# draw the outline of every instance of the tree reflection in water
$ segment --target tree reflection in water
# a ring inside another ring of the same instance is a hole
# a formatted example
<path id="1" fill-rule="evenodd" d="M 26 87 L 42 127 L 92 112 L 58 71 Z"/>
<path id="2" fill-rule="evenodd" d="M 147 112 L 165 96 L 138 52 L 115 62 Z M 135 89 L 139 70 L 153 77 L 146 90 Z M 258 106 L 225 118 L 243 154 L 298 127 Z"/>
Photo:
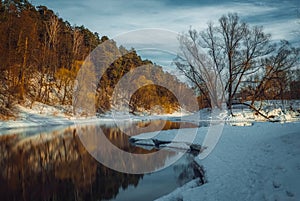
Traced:
<path id="1" fill-rule="evenodd" d="M 119 192 L 119 188 L 126 189 L 129 185 L 137 186 L 143 175 L 124 174 L 110 169 L 97 162 L 85 149 L 76 133 L 76 129 L 73 127 L 66 128 L 68 129 L 26 137 L 21 134 L 12 134 L 0 136 L 0 167 L 1 171 L 0 178 L 0 194 L 1 200 L 32 200 L 94 200 L 113 199 Z M 129 136 L 121 132 L 118 128 L 112 127 L 100 126 L 109 140 L 118 147 L 126 151 L 134 153 L 149 153 L 157 150 L 147 150 L 137 147 L 131 145 L 128 141 Z M 162 154 L 160 161 L 164 162 L 169 157 L 177 153 L 169 150 L 168 154 Z M 98 128 L 89 125 L 86 130 Z"/>

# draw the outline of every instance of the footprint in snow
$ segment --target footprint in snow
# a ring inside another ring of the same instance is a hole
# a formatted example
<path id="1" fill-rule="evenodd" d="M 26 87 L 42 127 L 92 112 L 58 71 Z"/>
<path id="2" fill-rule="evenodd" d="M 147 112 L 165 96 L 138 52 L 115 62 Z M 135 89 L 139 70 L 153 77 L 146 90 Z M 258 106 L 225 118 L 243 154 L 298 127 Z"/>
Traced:
<path id="1" fill-rule="evenodd" d="M 294 197 L 294 194 L 292 192 L 288 191 L 286 191 L 287 196 L 290 197 Z"/>
<path id="2" fill-rule="evenodd" d="M 273 187 L 277 189 L 278 188 L 280 188 L 281 184 L 279 182 L 275 181 L 273 181 Z"/>

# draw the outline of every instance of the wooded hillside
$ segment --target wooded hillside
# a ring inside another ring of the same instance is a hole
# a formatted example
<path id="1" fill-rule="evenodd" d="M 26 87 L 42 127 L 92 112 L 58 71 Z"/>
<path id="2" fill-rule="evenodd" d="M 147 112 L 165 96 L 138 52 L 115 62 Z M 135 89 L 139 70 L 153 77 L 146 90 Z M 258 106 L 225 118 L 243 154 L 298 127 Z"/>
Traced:
<path id="1" fill-rule="evenodd" d="M 6 116 L 13 115 L 12 107 L 17 103 L 22 104 L 37 101 L 51 105 L 71 105 L 74 81 L 76 77 L 77 73 L 84 61 L 91 51 L 104 41 L 109 40 L 107 36 L 100 37 L 98 33 L 93 33 L 83 26 L 73 26 L 68 22 L 58 17 L 55 12 L 49 9 L 45 6 L 34 6 L 26 0 L 1 0 L 0 5 L 0 104 L 0 114 Z M 96 109 L 101 112 L 105 112 L 111 108 L 110 98 L 115 85 L 122 76 L 131 70 L 141 65 L 152 64 L 152 61 L 144 61 L 134 50 L 128 51 L 123 47 L 119 47 L 113 42 L 113 48 L 117 53 L 122 51 L 124 56 L 112 63 L 101 80 L 98 87 L 102 89 L 103 94 L 97 94 L 97 100 Z M 177 109 L 178 105 L 177 101 L 169 91 L 160 87 L 150 85 L 136 93 L 131 102 L 131 107 L 134 113 L 141 109 L 151 109 L 154 105 L 161 104 L 166 109 L 160 112 L 171 112 Z M 177 79 L 173 76 L 164 72 L 160 66 L 155 73 L 167 75 L 166 76 L 156 75 L 162 79 L 168 79 L 168 82 L 174 82 L 174 85 L 186 85 L 179 84 Z M 138 95 L 143 92 L 143 96 Z"/>

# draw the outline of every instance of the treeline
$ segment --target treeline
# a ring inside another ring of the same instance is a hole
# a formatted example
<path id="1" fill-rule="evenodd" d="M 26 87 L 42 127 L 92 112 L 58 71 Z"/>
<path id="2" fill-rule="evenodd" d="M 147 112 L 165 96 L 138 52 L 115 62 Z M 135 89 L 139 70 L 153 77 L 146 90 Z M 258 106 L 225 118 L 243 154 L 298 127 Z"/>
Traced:
<path id="1" fill-rule="evenodd" d="M 0 101 L 1 113 L 8 114 L 15 103 L 21 103 L 28 99 L 32 101 L 38 101 L 49 104 L 53 104 L 56 102 L 63 104 L 70 104 L 70 100 L 71 86 L 80 65 L 84 59 L 101 41 L 97 33 L 93 33 L 84 27 L 72 26 L 67 22 L 62 20 L 51 10 L 44 6 L 35 7 L 25 0 L 17 0 L 0 1 L 0 67 L 1 71 L 0 78 L 1 85 L 0 92 L 1 92 Z"/>
<path id="2" fill-rule="evenodd" d="M 100 37 L 98 33 L 93 33 L 83 26 L 73 26 L 68 22 L 60 18 L 51 10 L 44 6 L 34 6 L 26 0 L 0 0 L 0 7 L 0 103 L 0 114 L 7 116 L 13 114 L 12 110 L 13 106 L 17 103 L 21 104 L 29 101 L 31 104 L 36 101 L 52 105 L 71 105 L 73 92 L 74 82 L 78 72 L 86 57 L 90 54 L 92 50 L 105 41 L 109 40 L 107 36 Z M 129 51 L 122 47 L 118 47 L 112 40 L 112 49 L 117 53 L 122 52 L 123 56 L 112 63 L 97 87 L 104 93 L 96 95 L 96 109 L 101 112 L 105 112 L 111 108 L 110 98 L 114 87 L 120 78 L 129 71 L 141 65 L 152 64 L 152 61 L 143 61 L 134 50 Z M 134 97 L 131 106 L 133 112 L 150 108 L 154 105 L 161 103 L 168 108 L 163 112 L 170 112 L 178 108 L 177 100 L 165 89 L 155 86 L 150 86 L 140 90 L 144 95 L 139 97 L 139 102 Z M 177 79 L 159 69 L 155 73 L 167 75 L 168 76 L 159 76 L 163 79 L 170 79 L 169 82 L 179 83 Z M 139 93 L 137 92 L 135 96 L 137 97 Z"/>

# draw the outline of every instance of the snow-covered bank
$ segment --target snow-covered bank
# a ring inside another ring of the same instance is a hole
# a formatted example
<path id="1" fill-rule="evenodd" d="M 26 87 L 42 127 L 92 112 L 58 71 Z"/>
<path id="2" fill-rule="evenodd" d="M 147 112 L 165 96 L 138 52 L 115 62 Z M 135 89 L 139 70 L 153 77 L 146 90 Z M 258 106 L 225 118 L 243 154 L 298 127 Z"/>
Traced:
<path id="1" fill-rule="evenodd" d="M 86 122 L 99 121 L 99 119 L 95 117 L 85 118 L 75 118 L 68 114 L 64 112 L 62 108 L 58 108 L 39 103 L 36 103 L 30 108 L 19 105 L 15 108 L 18 112 L 18 116 L 15 120 L 1 121 L 0 119 L 0 131 L 10 129 L 30 127 L 48 126 L 71 125 L 77 122 L 75 121 L 84 123 Z"/>
<path id="2" fill-rule="evenodd" d="M 191 114 L 185 111 L 179 111 L 172 114 L 146 115 L 141 114 L 138 116 L 126 113 L 127 112 L 110 111 L 100 116 L 88 117 L 75 117 L 70 114 L 71 108 L 49 106 L 38 102 L 33 103 L 30 107 L 25 107 L 17 104 L 16 111 L 18 112 L 18 116 L 15 120 L 1 121 L 0 119 L 0 130 L 29 127 L 66 125 L 71 125 L 75 123 L 83 124 L 88 123 L 110 122 L 117 121 L 135 121 L 156 120 L 158 119 L 174 121 L 183 121 L 197 123 L 202 122 L 206 123 L 212 120 L 223 120 L 228 124 L 236 126 L 248 126 L 253 124 L 253 122 L 260 122 L 267 121 L 267 119 L 257 114 L 252 110 L 242 105 L 235 105 L 233 110 L 234 116 L 229 115 L 228 111 L 221 111 L 217 116 L 213 116 L 210 109 L 206 108 L 199 111 L 193 114 Z M 262 104 L 262 106 L 256 105 L 256 107 L 261 107 L 260 112 L 268 117 L 272 120 L 282 122 L 291 122 L 300 120 L 300 101 L 290 101 L 289 104 L 282 104 L 281 101 L 266 101 L 258 104 Z"/>
<path id="3" fill-rule="evenodd" d="M 300 200 L 300 122 L 282 124 L 278 123 L 256 123 L 252 126 L 248 127 L 233 127 L 225 124 L 222 137 L 215 148 L 205 160 L 198 160 L 197 162 L 204 166 L 208 182 L 202 186 L 197 186 L 194 180 L 187 185 L 174 191 L 174 192 L 159 199 L 160 201 L 173 200 L 185 200 L 183 201 L 205 200 Z M 156 138 L 165 140 L 173 138 L 177 131 L 162 131 Z M 194 142 L 201 144 L 207 128 L 199 128 Z M 144 139 L 148 134 L 143 134 Z"/>
<path id="4" fill-rule="evenodd" d="M 282 100 L 270 100 L 266 101 L 261 101 L 263 102 L 258 101 L 254 103 L 254 107 L 257 108 L 259 112 L 265 116 L 265 117 L 252 110 L 247 106 L 241 104 L 233 105 L 233 111 L 232 109 L 234 115 L 229 115 L 226 119 L 227 122 L 233 125 L 238 125 L 236 126 L 245 125 L 251 125 L 251 122 L 278 121 L 276 122 L 291 122 L 300 120 L 300 101 L 298 100 L 280 101 Z M 268 117 L 269 119 L 264 118 Z M 250 102 L 247 103 L 250 104 Z"/>
<path id="5" fill-rule="evenodd" d="M 163 119 L 165 120 L 175 118 L 179 118 L 189 113 L 176 112 L 172 114 L 152 115 L 151 116 L 145 115 L 137 116 L 123 112 L 111 111 L 99 116 L 91 116 L 87 117 L 83 116 L 80 117 L 72 116 L 69 111 L 71 110 L 70 108 L 58 107 L 51 106 L 37 102 L 36 102 L 30 106 L 32 107 L 25 107 L 18 104 L 15 109 L 18 114 L 17 118 L 12 120 L 0 120 L 0 134 L 2 129 L 3 130 L 22 128 L 34 127 L 47 126 L 54 126 L 80 124 L 100 123 L 104 123 L 120 121 L 139 121 L 152 120 Z"/>

